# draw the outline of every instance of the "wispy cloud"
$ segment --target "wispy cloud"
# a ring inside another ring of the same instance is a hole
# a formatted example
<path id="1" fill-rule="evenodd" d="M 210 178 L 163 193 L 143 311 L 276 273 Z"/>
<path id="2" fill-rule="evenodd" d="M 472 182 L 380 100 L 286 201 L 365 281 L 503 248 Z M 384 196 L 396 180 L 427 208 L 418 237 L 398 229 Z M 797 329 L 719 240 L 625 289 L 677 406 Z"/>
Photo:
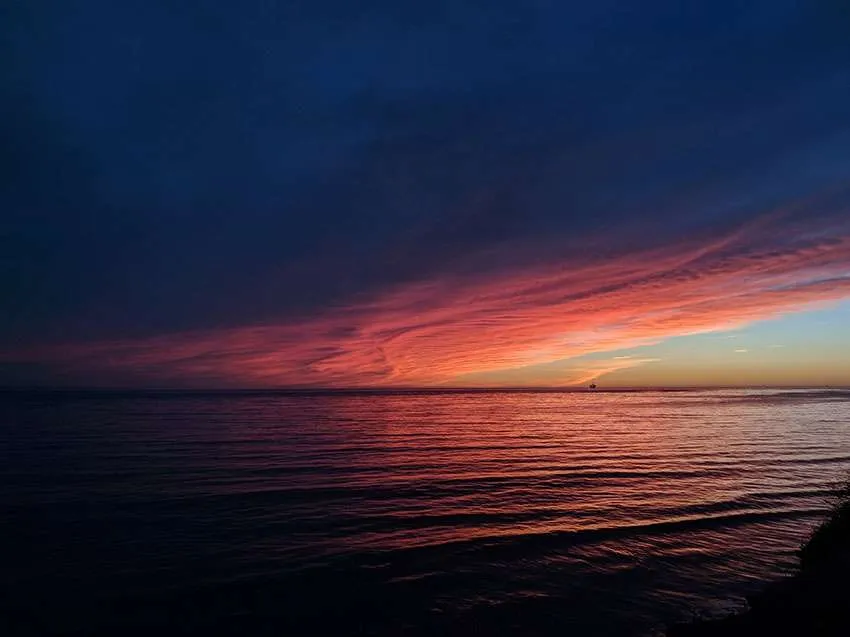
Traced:
<path id="1" fill-rule="evenodd" d="M 630 358 L 626 360 L 616 358 L 609 360 L 595 361 L 591 364 L 584 364 L 575 368 L 570 374 L 565 375 L 561 383 L 566 385 L 577 384 L 585 384 L 599 379 L 606 375 L 614 372 L 639 366 L 646 364 L 661 361 L 657 358 Z"/>
<path id="2" fill-rule="evenodd" d="M 139 340 L 104 342 L 5 353 L 3 361 L 38 361 L 64 370 L 88 372 L 106 380 L 129 378 L 180 384 L 239 386 L 444 384 L 464 375 L 523 368 L 590 354 L 649 344 L 674 336 L 741 327 L 754 321 L 850 297 L 850 278 L 844 275 L 850 256 L 850 235 L 822 235 L 781 241 L 769 225 L 731 234 L 707 245 L 693 240 L 661 249 L 634 252 L 615 259 L 580 262 L 568 260 L 510 273 L 437 279 L 399 286 L 373 298 L 302 320 L 266 325 L 180 333 Z M 568 381 L 582 383 L 621 368 L 646 363 L 647 359 L 617 357 L 579 369 Z"/>

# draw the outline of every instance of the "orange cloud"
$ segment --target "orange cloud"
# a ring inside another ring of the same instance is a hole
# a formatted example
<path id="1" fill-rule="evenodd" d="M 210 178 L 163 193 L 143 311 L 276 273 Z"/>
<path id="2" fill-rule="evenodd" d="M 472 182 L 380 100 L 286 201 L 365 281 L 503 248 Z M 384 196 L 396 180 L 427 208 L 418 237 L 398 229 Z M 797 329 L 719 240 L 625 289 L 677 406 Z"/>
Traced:
<path id="1" fill-rule="evenodd" d="M 661 359 L 653 358 L 628 358 L 616 357 L 610 360 L 587 362 L 574 369 L 562 379 L 561 385 L 583 385 L 599 379 L 604 376 L 620 370 L 628 369 L 645 364 L 659 361 Z"/>
<path id="2" fill-rule="evenodd" d="M 455 276 L 400 286 L 369 299 L 308 318 L 276 324 L 174 334 L 138 340 L 78 344 L 5 353 L 4 361 L 43 362 L 70 373 L 159 384 L 227 386 L 380 386 L 449 384 L 463 376 L 532 366 L 589 354 L 653 343 L 672 336 L 739 327 L 758 320 L 850 297 L 850 234 L 797 233 L 793 236 L 770 219 L 744 228 L 707 244 L 695 241 L 608 258 L 574 259 L 497 275 Z M 617 369 L 647 362 L 641 359 L 619 359 L 586 367 L 569 378 L 581 384 Z"/>

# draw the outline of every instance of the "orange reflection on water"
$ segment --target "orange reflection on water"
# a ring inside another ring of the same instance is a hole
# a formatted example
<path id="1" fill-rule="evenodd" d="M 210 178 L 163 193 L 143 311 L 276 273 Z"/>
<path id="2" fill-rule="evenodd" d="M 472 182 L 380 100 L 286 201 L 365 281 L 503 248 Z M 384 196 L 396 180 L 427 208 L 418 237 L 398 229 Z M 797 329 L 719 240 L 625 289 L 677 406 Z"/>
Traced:
<path id="1" fill-rule="evenodd" d="M 323 515 L 347 521 L 334 549 L 347 550 L 410 548 L 477 540 L 592 532 L 604 535 L 731 516 L 756 515 L 805 506 L 801 497 L 771 504 L 771 494 L 799 491 L 801 482 L 822 480 L 823 475 L 805 462 L 823 452 L 823 441 L 794 425 L 795 420 L 764 398 L 740 392 L 634 393 L 482 392 L 478 393 L 421 393 L 331 396 L 302 404 L 309 412 L 310 432 L 288 439 L 288 459 L 303 457 L 303 473 L 290 474 L 284 487 L 317 494 L 337 493 L 325 503 Z M 844 450 L 850 459 L 850 443 Z"/>

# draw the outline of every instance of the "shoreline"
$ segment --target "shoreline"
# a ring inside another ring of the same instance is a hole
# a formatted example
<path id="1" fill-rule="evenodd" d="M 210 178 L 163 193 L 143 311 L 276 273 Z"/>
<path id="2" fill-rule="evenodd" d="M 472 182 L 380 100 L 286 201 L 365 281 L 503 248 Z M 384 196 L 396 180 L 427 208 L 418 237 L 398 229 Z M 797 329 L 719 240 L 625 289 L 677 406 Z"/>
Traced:
<path id="1" fill-rule="evenodd" d="M 813 533 L 799 551 L 799 569 L 796 574 L 771 583 L 762 591 L 746 598 L 749 608 L 742 612 L 718 619 L 696 620 L 690 623 L 673 625 L 666 632 L 667 637 L 735 637 L 769 635 L 773 637 L 800 636 L 845 637 L 850 634 L 850 478 L 837 491 L 837 499 L 829 516 Z"/>

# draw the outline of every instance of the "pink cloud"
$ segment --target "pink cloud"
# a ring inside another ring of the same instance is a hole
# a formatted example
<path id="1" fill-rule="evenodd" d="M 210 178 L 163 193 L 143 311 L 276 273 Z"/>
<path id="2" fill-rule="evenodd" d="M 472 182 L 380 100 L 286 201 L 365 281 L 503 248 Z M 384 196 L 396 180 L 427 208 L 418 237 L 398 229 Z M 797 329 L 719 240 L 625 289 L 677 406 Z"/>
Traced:
<path id="1" fill-rule="evenodd" d="M 461 376 L 528 367 L 584 355 L 657 342 L 673 336 L 740 327 L 752 322 L 850 297 L 850 234 L 811 233 L 791 235 L 770 217 L 708 243 L 693 240 L 610 258 L 565 259 L 548 264 L 500 274 L 455 276 L 400 286 L 359 302 L 293 322 L 173 334 L 145 339 L 78 344 L 5 353 L 2 360 L 45 363 L 71 374 L 94 374 L 101 378 L 131 378 L 140 383 L 224 386 L 285 386 L 289 385 L 376 386 L 449 384 Z M 618 359 L 583 368 L 565 380 L 583 384 L 606 373 L 646 362 L 642 359 Z"/>
<path id="2" fill-rule="evenodd" d="M 657 358 L 630 358 L 614 357 L 614 359 L 598 361 L 585 361 L 579 366 L 572 368 L 559 379 L 557 385 L 583 385 L 599 379 L 606 375 L 619 371 L 659 361 Z"/>

